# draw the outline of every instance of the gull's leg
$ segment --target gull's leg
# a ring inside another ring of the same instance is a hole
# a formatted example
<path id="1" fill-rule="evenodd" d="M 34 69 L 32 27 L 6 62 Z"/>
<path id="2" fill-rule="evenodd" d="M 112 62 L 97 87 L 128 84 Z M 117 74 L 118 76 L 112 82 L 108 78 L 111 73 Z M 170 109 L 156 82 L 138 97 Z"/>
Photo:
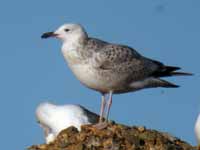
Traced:
<path id="1" fill-rule="evenodd" d="M 104 121 L 103 123 L 103 121 L 105 109 L 107 102 L 106 104 L 105 96 L 107 95 L 103 94 L 102 95 L 102 99 L 101 106 L 100 115 L 99 122 L 97 124 L 93 125 L 94 127 L 100 130 L 101 130 L 107 127 L 107 122 Z"/>
<path id="2" fill-rule="evenodd" d="M 105 99 L 105 94 L 102 94 L 101 106 L 100 113 L 99 123 L 102 123 L 103 121 L 104 114 L 106 102 Z"/>
<path id="3" fill-rule="evenodd" d="M 40 125 L 43 129 L 45 137 L 49 135 L 48 134 L 50 133 L 50 131 L 49 127 L 48 127 L 45 125 L 41 123 L 39 123 Z"/>
<path id="4" fill-rule="evenodd" d="M 41 123 L 40 124 L 42 128 L 43 128 L 46 141 L 47 144 L 54 140 L 54 136 L 51 132 L 50 134 L 50 128 L 45 125 Z"/>
<path id="5" fill-rule="evenodd" d="M 112 103 L 112 96 L 113 92 L 111 90 L 109 93 L 108 105 L 107 103 L 108 106 L 106 116 L 106 121 L 108 121 L 110 110 Z"/>

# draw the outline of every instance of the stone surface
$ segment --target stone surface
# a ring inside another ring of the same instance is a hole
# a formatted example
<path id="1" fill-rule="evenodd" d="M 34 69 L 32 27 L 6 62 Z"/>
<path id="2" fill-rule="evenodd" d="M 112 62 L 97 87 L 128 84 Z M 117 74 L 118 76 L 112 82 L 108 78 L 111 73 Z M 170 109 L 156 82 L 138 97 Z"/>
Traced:
<path id="1" fill-rule="evenodd" d="M 196 150 L 196 148 L 181 140 L 166 133 L 159 132 L 155 130 L 150 130 L 143 127 L 137 127 L 135 126 L 131 127 L 119 124 L 111 123 L 108 124 L 105 128 L 100 130 L 91 125 L 83 125 L 80 133 L 75 127 L 70 127 L 62 131 L 58 136 L 55 141 L 49 144 L 34 145 L 28 148 L 30 150 Z"/>

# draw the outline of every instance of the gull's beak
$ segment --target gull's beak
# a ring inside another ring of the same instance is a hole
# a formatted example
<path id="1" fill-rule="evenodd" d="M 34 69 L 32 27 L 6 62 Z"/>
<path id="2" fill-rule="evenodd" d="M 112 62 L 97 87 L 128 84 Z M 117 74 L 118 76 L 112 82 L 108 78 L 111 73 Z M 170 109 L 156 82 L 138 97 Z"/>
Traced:
<path id="1" fill-rule="evenodd" d="M 53 33 L 55 32 L 45 32 L 47 33 L 42 34 L 41 38 L 46 38 L 44 39 L 52 37 L 56 37 L 58 34 Z"/>

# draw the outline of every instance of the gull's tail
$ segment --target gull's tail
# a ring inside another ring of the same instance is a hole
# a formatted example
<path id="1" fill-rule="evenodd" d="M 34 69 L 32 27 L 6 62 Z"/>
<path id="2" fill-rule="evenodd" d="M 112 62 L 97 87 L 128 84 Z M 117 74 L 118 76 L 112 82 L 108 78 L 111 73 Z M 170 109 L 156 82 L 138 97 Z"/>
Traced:
<path id="1" fill-rule="evenodd" d="M 184 72 L 178 72 L 176 71 L 181 69 L 180 67 L 170 66 L 163 66 L 160 68 L 152 74 L 152 76 L 157 77 L 163 77 L 178 76 L 189 76 L 193 75 L 192 73 Z"/>
<path id="2" fill-rule="evenodd" d="M 153 76 L 155 81 L 156 81 L 155 83 L 161 87 L 170 88 L 176 88 L 180 86 L 175 84 L 174 84 L 165 80 L 159 79 L 162 77 L 178 76 L 188 76 L 193 75 L 192 73 L 184 72 L 180 72 L 176 71 L 181 69 L 180 67 L 170 66 L 166 66 L 158 62 L 156 62 L 160 67 L 154 72 L 153 73 L 151 76 Z"/>

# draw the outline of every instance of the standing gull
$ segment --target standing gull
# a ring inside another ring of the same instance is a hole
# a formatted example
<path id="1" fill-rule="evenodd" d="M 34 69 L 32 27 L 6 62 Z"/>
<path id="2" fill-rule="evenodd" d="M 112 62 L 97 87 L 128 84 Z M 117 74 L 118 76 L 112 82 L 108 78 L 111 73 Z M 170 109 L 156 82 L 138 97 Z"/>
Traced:
<path id="1" fill-rule="evenodd" d="M 81 126 L 87 124 L 93 124 L 98 122 L 99 116 L 83 107 L 84 106 L 70 104 L 64 105 L 56 105 L 48 102 L 44 102 L 39 105 L 36 110 L 36 117 L 40 125 L 44 130 L 46 140 L 46 144 L 47 143 L 53 142 L 56 137 L 62 130 L 72 126 L 76 127 L 79 131 L 81 130 Z"/>
<path id="2" fill-rule="evenodd" d="M 115 93 L 125 93 L 135 91 L 146 88 L 153 88 L 157 87 L 174 88 L 179 86 L 159 78 L 177 75 L 192 75 L 189 73 L 179 72 L 175 71 L 180 69 L 179 67 L 167 66 L 162 63 L 158 61 L 147 58 L 138 53 L 136 50 L 130 47 L 123 45 L 109 43 L 101 40 L 89 37 L 88 35 L 82 26 L 78 24 L 64 24 L 55 31 L 53 32 L 48 32 L 43 34 L 42 37 L 43 38 L 55 37 L 61 40 L 63 43 L 61 50 L 64 57 L 69 67 L 81 83 L 91 89 L 98 91 L 102 94 L 102 101 L 100 115 L 100 122 L 102 122 L 103 115 L 107 104 L 107 110 L 105 117 L 107 120 L 109 115 L 110 109 L 112 102 L 112 95 Z M 105 99 L 105 94 L 109 94 L 108 103 L 106 104 Z"/>

